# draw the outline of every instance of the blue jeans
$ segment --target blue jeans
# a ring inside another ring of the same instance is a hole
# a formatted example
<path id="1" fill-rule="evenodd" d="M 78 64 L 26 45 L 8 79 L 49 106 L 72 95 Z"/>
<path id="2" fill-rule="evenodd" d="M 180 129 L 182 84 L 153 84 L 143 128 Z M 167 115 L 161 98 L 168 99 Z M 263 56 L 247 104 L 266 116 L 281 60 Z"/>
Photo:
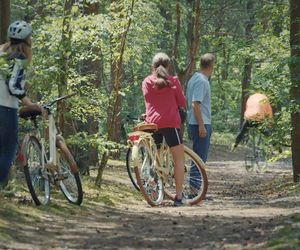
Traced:
<path id="1" fill-rule="evenodd" d="M 0 183 L 5 182 L 8 176 L 9 170 L 12 164 L 16 154 L 17 146 L 18 124 L 18 118 L 17 109 L 7 108 L 9 107 L 0 106 Z"/>
<path id="2" fill-rule="evenodd" d="M 189 131 L 191 138 L 193 142 L 193 151 L 202 159 L 204 163 L 207 161 L 209 148 L 210 146 L 210 142 L 212 131 L 212 126 L 208 124 L 205 124 L 205 127 L 207 132 L 207 136 L 203 138 L 202 139 L 199 135 L 199 126 L 197 125 L 191 125 L 190 123 L 189 127 Z"/>
<path id="3" fill-rule="evenodd" d="M 207 136 L 203 138 L 202 139 L 199 135 L 199 126 L 197 125 L 191 125 L 190 123 L 189 128 L 189 133 L 193 142 L 193 151 L 202 159 L 204 163 L 207 161 L 209 148 L 210 146 L 210 142 L 212 131 L 212 126 L 207 124 L 205 126 L 207 132 Z M 195 166 L 193 162 L 191 163 L 192 165 L 190 175 L 190 183 L 191 187 L 197 190 L 199 190 L 201 186 L 202 182 L 202 179 L 199 171 Z"/>

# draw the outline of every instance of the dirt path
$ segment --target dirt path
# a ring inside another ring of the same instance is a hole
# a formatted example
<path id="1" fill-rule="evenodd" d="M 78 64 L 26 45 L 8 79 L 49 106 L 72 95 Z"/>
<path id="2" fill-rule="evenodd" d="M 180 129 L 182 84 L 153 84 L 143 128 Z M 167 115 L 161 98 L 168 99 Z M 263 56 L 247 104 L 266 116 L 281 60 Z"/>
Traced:
<path id="1" fill-rule="evenodd" d="M 24 211 L 21 215 L 16 212 L 6 212 L 4 207 L 0 206 L 0 231 L 2 232 L 1 249 L 115 249 L 119 248 L 128 249 L 154 248 L 165 249 L 265 249 L 265 244 L 281 227 L 282 221 L 295 212 L 300 212 L 299 197 L 287 196 L 286 191 L 278 191 L 278 184 L 288 182 L 291 175 L 290 170 L 281 166 L 272 167 L 272 171 L 260 175 L 247 173 L 244 169 L 242 161 L 217 161 L 212 161 L 208 165 L 208 173 L 210 184 L 207 201 L 198 206 L 191 207 L 175 208 L 168 206 L 156 208 L 150 208 L 144 201 L 130 197 L 127 200 L 123 191 L 118 194 L 126 203 L 109 206 L 91 200 L 78 209 L 71 208 L 68 204 L 63 206 L 53 205 L 50 209 L 45 208 L 35 213 L 36 209 L 33 205 L 18 205 Z M 105 177 L 106 183 L 132 191 L 124 167 L 115 167 L 108 170 Z"/>

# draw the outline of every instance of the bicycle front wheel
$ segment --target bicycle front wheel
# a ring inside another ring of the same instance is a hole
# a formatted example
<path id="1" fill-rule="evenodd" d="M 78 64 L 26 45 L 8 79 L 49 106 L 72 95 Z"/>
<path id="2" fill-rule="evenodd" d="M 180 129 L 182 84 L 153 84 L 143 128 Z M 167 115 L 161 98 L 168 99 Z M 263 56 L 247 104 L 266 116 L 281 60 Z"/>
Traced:
<path id="1" fill-rule="evenodd" d="M 33 136 L 25 138 L 22 150 L 23 154 L 26 159 L 26 164 L 24 167 L 24 171 L 25 177 L 29 191 L 36 205 L 47 205 L 50 200 L 50 191 L 49 174 L 45 167 L 43 170 L 42 164 L 44 158 L 42 154 L 41 146 L 37 138 Z"/>
<path id="2" fill-rule="evenodd" d="M 133 162 L 139 162 L 134 168 L 137 182 L 141 192 L 148 204 L 152 206 L 156 206 L 160 204 L 163 200 L 164 195 L 163 186 L 163 182 L 161 178 L 157 172 L 155 168 L 155 160 L 153 159 L 155 156 L 149 147 L 142 141 L 137 145 L 132 146 L 132 158 L 137 160 Z M 139 153 L 143 149 L 143 159 Z"/>
<path id="3" fill-rule="evenodd" d="M 59 158 L 58 159 L 59 170 L 57 175 L 55 177 L 55 181 L 58 182 L 60 188 L 62 192 L 68 201 L 73 204 L 80 205 L 83 200 L 83 193 L 81 181 L 78 168 L 76 163 L 72 155 L 64 143 L 59 143 L 58 146 L 59 147 L 58 154 Z"/>
<path id="4" fill-rule="evenodd" d="M 198 155 L 195 154 L 192 150 L 185 146 L 184 147 L 184 175 L 183 192 L 183 196 L 187 204 L 194 205 L 199 203 L 204 199 L 207 192 L 208 186 L 208 180 L 207 175 L 205 170 L 205 166 L 203 162 Z M 167 197 L 173 200 L 175 199 L 176 191 L 175 187 L 174 168 L 174 164 L 172 158 L 170 151 L 169 153 L 164 156 L 169 158 L 169 160 L 165 160 L 165 164 L 169 164 L 169 166 L 165 166 L 170 169 L 169 175 L 167 180 L 164 186 L 164 190 Z"/>
<path id="5" fill-rule="evenodd" d="M 252 172 L 261 173 L 265 172 L 267 169 L 267 163 L 266 154 L 264 148 L 263 139 L 261 134 L 256 134 L 256 130 L 252 130 L 251 132 L 250 130 L 250 135 L 251 141 L 250 139 L 249 147 L 247 150 L 245 158 L 245 167 L 248 172 Z"/>

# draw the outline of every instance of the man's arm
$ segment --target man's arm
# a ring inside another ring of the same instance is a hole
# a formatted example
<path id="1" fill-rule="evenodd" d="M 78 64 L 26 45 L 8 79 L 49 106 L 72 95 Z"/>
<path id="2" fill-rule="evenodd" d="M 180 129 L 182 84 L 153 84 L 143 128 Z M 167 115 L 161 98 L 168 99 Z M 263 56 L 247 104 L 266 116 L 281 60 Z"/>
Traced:
<path id="1" fill-rule="evenodd" d="M 203 138 L 204 137 L 206 137 L 207 133 L 207 132 L 204 125 L 203 116 L 202 118 L 201 104 L 200 102 L 194 101 L 192 104 L 194 115 L 198 124 L 199 128 L 199 136 Z"/>

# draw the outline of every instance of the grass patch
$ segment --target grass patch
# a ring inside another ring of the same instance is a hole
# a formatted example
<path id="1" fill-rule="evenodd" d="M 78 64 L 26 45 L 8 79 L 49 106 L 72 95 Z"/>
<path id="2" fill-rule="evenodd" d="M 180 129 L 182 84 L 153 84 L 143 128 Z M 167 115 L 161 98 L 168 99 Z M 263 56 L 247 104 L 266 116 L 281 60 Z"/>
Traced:
<path id="1" fill-rule="evenodd" d="M 128 178 L 123 163 L 115 161 L 110 161 L 111 167 L 107 167 L 104 173 L 104 179 L 101 188 L 95 186 L 96 171 L 91 171 L 91 176 L 82 176 L 82 182 L 84 194 L 83 203 L 81 206 L 70 204 L 63 195 L 59 188 L 52 186 L 51 195 L 51 200 L 49 205 L 36 207 L 32 201 L 25 182 L 22 180 L 14 180 L 10 182 L 6 189 L 0 191 L 0 240 L 12 240 L 16 237 L 22 237 L 21 233 L 28 228 L 49 223 L 53 221 L 62 220 L 69 218 L 83 217 L 101 211 L 101 207 L 106 206 L 115 207 L 124 204 L 131 204 L 135 202 L 141 202 L 143 199 L 139 192 L 129 185 L 123 184 L 121 180 Z"/>
<path id="2" fill-rule="evenodd" d="M 211 142 L 212 144 L 221 145 L 231 146 L 235 141 L 236 134 L 235 136 L 234 134 L 227 132 L 228 133 L 213 132 L 212 135 Z"/>
<path id="3" fill-rule="evenodd" d="M 259 185 L 257 189 L 258 190 L 269 190 L 270 193 L 277 193 L 275 194 L 283 193 L 287 195 L 296 195 L 300 194 L 300 184 L 298 183 L 294 183 L 292 179 L 292 176 L 283 176 L 282 178 L 273 180 L 264 184 Z"/>
<path id="4" fill-rule="evenodd" d="M 269 250 L 293 249 L 299 249 L 300 243 L 300 213 L 290 216 L 287 221 L 286 219 L 283 223 L 284 227 L 280 229 L 278 233 L 274 238 L 269 241 L 267 245 Z"/>

